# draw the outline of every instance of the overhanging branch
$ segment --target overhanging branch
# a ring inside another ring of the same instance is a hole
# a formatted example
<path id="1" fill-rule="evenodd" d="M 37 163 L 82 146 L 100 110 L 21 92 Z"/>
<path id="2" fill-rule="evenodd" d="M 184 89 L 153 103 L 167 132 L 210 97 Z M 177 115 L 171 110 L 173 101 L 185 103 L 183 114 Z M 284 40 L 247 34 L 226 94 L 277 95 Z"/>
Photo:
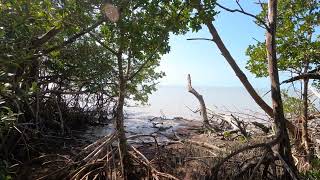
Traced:
<path id="1" fill-rule="evenodd" d="M 116 51 L 109 47 L 97 37 L 93 34 L 94 33 L 89 32 L 90 36 L 103 47 L 108 50 L 112 53 L 117 56 L 118 54 Z"/>
<path id="2" fill-rule="evenodd" d="M 295 81 L 303 79 L 316 79 L 320 80 L 320 74 L 316 73 L 305 73 L 307 74 L 302 74 L 288 79 L 282 82 L 281 83 L 281 84 L 294 82 Z"/>
<path id="3" fill-rule="evenodd" d="M 264 28 L 268 30 L 269 28 L 270 27 L 266 24 L 267 23 L 255 15 L 247 12 L 245 11 L 244 10 L 240 5 L 238 1 L 237 2 L 237 3 L 240 8 L 241 9 L 231 9 L 224 6 L 217 2 L 215 4 L 219 7 L 229 12 L 238 12 L 251 17 L 255 19 L 260 23 L 262 24 Z"/>
<path id="4" fill-rule="evenodd" d="M 101 19 L 96 22 L 87 28 L 84 29 L 80 32 L 75 34 L 62 43 L 62 44 L 54 46 L 50 48 L 46 49 L 41 53 L 46 54 L 47 54 L 51 52 L 59 49 L 67 45 L 72 43 L 82 36 L 86 34 L 87 33 L 88 33 L 93 30 L 100 25 L 105 21 L 102 17 Z"/>
<path id="5" fill-rule="evenodd" d="M 212 39 L 206 38 L 189 38 L 186 40 L 201 40 L 210 41 L 214 41 Z"/>

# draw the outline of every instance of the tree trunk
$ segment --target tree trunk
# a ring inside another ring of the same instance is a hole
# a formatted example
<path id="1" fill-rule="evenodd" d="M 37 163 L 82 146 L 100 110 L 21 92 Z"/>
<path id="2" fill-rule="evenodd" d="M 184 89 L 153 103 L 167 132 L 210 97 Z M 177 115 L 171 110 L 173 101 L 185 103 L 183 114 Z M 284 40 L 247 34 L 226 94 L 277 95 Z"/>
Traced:
<path id="1" fill-rule="evenodd" d="M 272 112 L 272 108 L 263 100 L 255 90 L 251 84 L 248 80 L 246 76 L 237 64 L 233 57 L 231 55 L 227 48 L 225 46 L 212 22 L 207 22 L 206 25 L 208 28 L 212 36 L 212 39 L 218 47 L 222 54 L 225 58 L 239 79 L 246 89 L 247 91 L 258 105 L 271 117 L 273 116 Z"/>
<path id="2" fill-rule="evenodd" d="M 306 154 L 306 159 L 304 159 L 308 162 L 306 163 L 310 163 L 311 158 L 312 154 L 310 150 L 309 140 L 308 135 L 308 87 L 309 79 L 304 79 L 303 82 L 303 88 L 304 86 L 303 95 L 303 109 L 302 126 L 302 143 L 303 143 Z"/>
<path id="3" fill-rule="evenodd" d="M 267 114 L 271 117 L 273 117 L 273 111 L 271 107 L 263 100 L 255 90 L 251 84 L 248 80 L 246 76 L 237 64 L 235 60 L 230 53 L 224 44 L 219 35 L 216 29 L 212 23 L 213 22 L 207 22 L 205 23 L 209 30 L 212 36 L 212 39 L 214 42 L 218 47 L 220 51 L 235 73 L 247 91 L 254 100 L 261 108 Z M 295 135 L 295 127 L 291 122 L 286 120 L 286 123 L 290 133 Z"/>
<path id="4" fill-rule="evenodd" d="M 118 77 L 118 90 L 119 92 L 117 105 L 116 112 L 116 129 L 118 133 L 120 158 L 122 171 L 124 179 L 129 179 L 131 172 L 131 163 L 128 151 L 127 141 L 125 133 L 124 124 L 124 115 L 123 110 L 126 91 L 126 82 L 124 78 L 122 63 L 122 58 L 120 54 L 117 58 L 119 74 Z"/>
<path id="5" fill-rule="evenodd" d="M 119 140 L 119 145 L 120 157 L 122 169 L 122 171 L 124 178 L 127 178 L 128 176 L 129 171 L 130 167 L 130 158 L 129 156 L 127 142 L 125 134 L 124 123 L 124 116 L 123 111 L 125 92 L 125 88 L 124 90 L 121 86 L 119 89 L 119 94 L 117 107 L 116 112 L 116 128 L 118 132 Z"/>
<path id="6" fill-rule="evenodd" d="M 286 121 L 284 115 L 282 102 L 280 88 L 279 78 L 277 65 L 276 48 L 276 43 L 275 39 L 276 33 L 277 8 L 277 0 L 268 0 L 268 21 L 269 27 L 266 34 L 266 45 L 268 64 L 268 70 L 271 83 L 271 91 L 273 110 L 273 114 L 276 131 L 277 135 L 281 136 L 278 148 L 279 153 L 284 160 L 294 172 L 297 172 L 292 156 L 290 142 L 286 127 Z M 286 173 L 284 178 L 290 178 L 290 174 Z"/>

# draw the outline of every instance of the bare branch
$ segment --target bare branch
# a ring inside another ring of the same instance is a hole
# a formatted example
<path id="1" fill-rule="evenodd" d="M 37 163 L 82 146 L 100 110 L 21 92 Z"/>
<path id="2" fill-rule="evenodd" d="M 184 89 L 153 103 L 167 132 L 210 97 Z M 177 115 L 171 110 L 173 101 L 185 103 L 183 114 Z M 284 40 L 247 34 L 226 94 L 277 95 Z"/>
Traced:
<path id="1" fill-rule="evenodd" d="M 205 38 L 189 38 L 186 40 L 200 40 L 213 41 L 213 39 Z"/>
<path id="2" fill-rule="evenodd" d="M 241 9 L 231 9 L 224 6 L 217 2 L 215 4 L 219 7 L 227 11 L 232 12 L 238 12 L 246 15 L 251 17 L 255 19 L 260 23 L 262 24 L 264 28 L 268 30 L 269 28 L 269 27 L 264 20 L 261 19 L 255 15 L 247 12 L 243 10 L 243 9 L 240 5 L 238 1 L 237 2 L 237 3 L 240 8 Z"/>
<path id="3" fill-rule="evenodd" d="M 256 127 L 260 128 L 263 132 L 267 134 L 268 132 L 269 134 L 270 128 L 271 127 L 268 127 L 265 125 L 261 123 L 255 121 L 250 123 L 252 124 Z"/>
<path id="4" fill-rule="evenodd" d="M 307 73 L 303 74 L 293 77 L 282 82 L 281 83 L 281 84 L 288 83 L 299 80 L 304 79 L 320 79 L 320 74 L 316 73 Z"/>
<path id="5" fill-rule="evenodd" d="M 199 94 L 192 86 L 191 81 L 191 77 L 189 73 L 188 75 L 188 92 L 189 92 L 195 96 L 198 100 L 200 104 L 200 110 L 203 120 L 204 126 L 208 129 L 214 132 L 218 132 L 222 130 L 221 129 L 215 126 L 212 126 L 209 122 L 207 115 L 206 106 L 204 101 L 202 95 Z"/>
<path id="6" fill-rule="evenodd" d="M 38 37 L 34 40 L 32 42 L 33 47 L 31 48 L 35 48 L 39 47 L 47 42 L 55 36 L 60 32 L 61 32 L 62 28 L 52 27 L 54 28 L 52 28 L 47 32 L 39 37 Z"/>
<path id="7" fill-rule="evenodd" d="M 152 60 L 154 55 L 155 55 L 155 53 L 151 55 L 150 55 L 148 59 L 141 64 L 137 71 L 132 74 L 131 73 L 131 77 L 130 75 L 127 80 L 130 81 L 131 80 L 138 74 L 146 67 L 147 67 L 147 64 Z"/>
<path id="8" fill-rule="evenodd" d="M 137 149 L 133 146 L 130 146 L 134 153 L 129 152 L 133 158 L 137 160 L 143 164 L 149 169 L 150 169 L 150 172 L 154 179 L 160 179 L 159 176 L 168 179 L 178 180 L 179 179 L 170 174 L 160 172 L 156 169 L 154 167 L 150 161 Z M 139 158 L 136 154 L 140 156 L 142 159 Z"/>
<path id="9" fill-rule="evenodd" d="M 236 2 L 238 6 L 241 10 L 241 11 L 245 11 L 244 10 L 241 5 L 240 6 L 239 0 L 236 0 Z"/>
<path id="10" fill-rule="evenodd" d="M 231 123 L 233 124 L 237 127 L 242 135 L 247 138 L 249 137 L 249 135 L 246 130 L 247 125 L 245 125 L 245 123 L 237 118 L 232 114 L 231 115 L 231 116 L 236 123 L 235 124 L 232 120 Z"/>
<path id="11" fill-rule="evenodd" d="M 84 29 L 78 33 L 75 34 L 61 44 L 59 45 L 54 46 L 50 48 L 46 49 L 41 53 L 43 54 L 47 54 L 51 52 L 59 49 L 67 45 L 72 43 L 82 36 L 86 34 L 87 33 L 88 33 L 93 30 L 104 22 L 105 21 L 103 18 L 99 20 L 87 28 Z M 41 56 L 40 54 L 39 56 Z"/>
<path id="12" fill-rule="evenodd" d="M 262 6 L 266 3 L 264 3 L 260 0 L 258 1 L 260 2 L 256 2 L 254 3 L 260 5 L 261 9 L 264 10 L 268 10 L 264 7 Z"/>

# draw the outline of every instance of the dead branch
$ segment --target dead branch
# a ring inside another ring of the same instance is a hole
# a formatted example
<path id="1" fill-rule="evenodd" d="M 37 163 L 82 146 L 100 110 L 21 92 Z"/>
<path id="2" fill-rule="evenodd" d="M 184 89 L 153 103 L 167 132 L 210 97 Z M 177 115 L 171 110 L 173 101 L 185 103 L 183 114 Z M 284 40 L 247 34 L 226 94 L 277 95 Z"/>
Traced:
<path id="1" fill-rule="evenodd" d="M 182 139 L 179 141 L 182 143 L 187 143 L 202 147 L 208 149 L 220 152 L 222 151 L 226 151 L 224 150 L 221 148 L 220 148 L 217 146 L 204 142 L 199 142 L 190 140 Z M 216 155 L 215 152 L 214 154 Z"/>
<path id="2" fill-rule="evenodd" d="M 263 156 L 259 158 L 252 159 L 248 162 L 245 163 L 241 168 L 238 173 L 236 173 L 233 177 L 233 179 L 236 179 L 242 175 L 246 173 L 251 169 L 257 167 L 257 165 L 258 165 L 260 161 L 264 160 L 264 156 Z"/>
<path id="3" fill-rule="evenodd" d="M 206 38 L 189 38 L 186 40 L 201 40 L 210 41 L 214 41 L 212 39 Z"/>
<path id="4" fill-rule="evenodd" d="M 153 177 L 156 179 L 160 179 L 157 177 L 159 176 L 175 180 L 179 180 L 179 179 L 169 174 L 160 172 L 154 168 L 149 160 L 139 151 L 133 146 L 131 146 L 131 147 L 135 153 L 139 155 L 142 159 L 142 160 L 135 155 L 136 154 L 130 153 L 136 160 L 137 160 L 141 162 L 149 168 Z"/>
<path id="5" fill-rule="evenodd" d="M 320 79 L 320 74 L 316 73 L 304 73 L 306 74 L 302 74 L 291 78 L 281 82 L 281 84 L 288 83 L 303 79 Z"/>
<path id="6" fill-rule="evenodd" d="M 245 123 L 237 118 L 233 115 L 231 113 L 231 116 L 236 123 L 235 124 L 232 120 L 231 123 L 233 124 L 237 127 L 242 135 L 247 138 L 248 136 L 249 138 L 249 134 L 248 134 L 246 129 L 247 125 L 245 125 Z"/>
<path id="7" fill-rule="evenodd" d="M 200 110 L 203 120 L 204 126 L 209 130 L 215 132 L 219 132 L 223 131 L 218 127 L 216 126 L 212 126 L 209 122 L 207 115 L 207 111 L 205 103 L 202 95 L 201 95 L 192 87 L 191 78 L 190 74 L 188 74 L 188 92 L 189 92 L 195 96 L 198 100 L 200 104 Z"/>
<path id="8" fill-rule="evenodd" d="M 263 131 L 264 133 L 268 134 L 270 130 L 270 127 L 268 127 L 261 123 L 255 121 L 250 123 L 252 124 L 256 127 L 257 127 Z"/>
<path id="9" fill-rule="evenodd" d="M 262 143 L 251 145 L 246 146 L 239 149 L 231 153 L 224 158 L 220 161 L 211 169 L 211 179 L 217 179 L 219 170 L 222 165 L 227 161 L 234 156 L 239 154 L 245 151 L 257 148 L 261 148 L 263 147 L 268 148 L 273 146 L 279 142 L 280 139 L 281 141 L 281 137 L 278 133 L 276 137 L 276 138 L 266 143 Z"/>
<path id="10" fill-rule="evenodd" d="M 179 137 L 176 133 L 174 133 L 175 137 L 179 140 L 174 142 L 177 142 L 175 143 L 190 144 L 195 145 L 199 147 L 201 147 L 205 149 L 211 154 L 214 156 L 217 156 L 217 153 L 215 152 L 225 152 L 225 150 L 216 146 L 215 145 L 204 142 L 199 142 L 191 140 L 183 139 Z"/>
<path id="11" fill-rule="evenodd" d="M 261 19 L 257 16 L 253 14 L 249 13 L 245 11 L 244 10 L 241 6 L 237 0 L 237 3 L 240 9 L 231 9 L 224 6 L 216 2 L 215 4 L 219 7 L 229 12 L 238 12 L 245 15 L 249 16 L 255 19 L 264 26 L 262 27 L 268 30 L 269 27 L 264 20 Z"/>

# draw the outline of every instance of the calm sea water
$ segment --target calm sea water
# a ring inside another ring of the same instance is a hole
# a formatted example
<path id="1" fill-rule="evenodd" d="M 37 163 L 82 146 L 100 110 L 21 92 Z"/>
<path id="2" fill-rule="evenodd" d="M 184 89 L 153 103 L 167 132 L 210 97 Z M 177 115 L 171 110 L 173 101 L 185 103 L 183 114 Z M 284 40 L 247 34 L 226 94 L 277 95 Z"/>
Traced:
<path id="1" fill-rule="evenodd" d="M 135 106 L 125 107 L 126 119 L 124 123 L 128 134 L 151 134 L 159 130 L 153 127 L 155 121 L 149 121 L 155 117 L 162 117 L 170 119 L 176 117 L 182 117 L 191 120 L 201 120 L 200 113 L 194 113 L 190 110 L 195 110 L 199 108 L 199 102 L 192 94 L 188 92 L 186 87 L 180 86 L 160 86 L 157 91 L 152 94 L 149 99 L 149 106 Z M 229 118 L 231 113 L 246 121 L 255 121 L 268 122 L 264 112 L 260 108 L 252 99 L 245 89 L 241 87 L 194 87 L 199 93 L 203 95 L 205 101 L 208 108 L 212 110 L 216 113 L 223 113 L 224 117 Z M 97 137 L 103 136 L 113 131 L 114 130 L 113 126 L 106 127 L 96 127 L 89 129 L 87 134 L 92 134 Z M 166 120 L 161 123 L 161 126 L 166 127 L 173 127 L 167 131 L 171 131 L 179 126 L 179 119 L 173 119 L 171 120 Z M 270 93 L 262 98 L 269 104 L 271 103 Z M 260 95 L 264 95 L 267 91 L 266 89 L 259 89 L 257 90 Z"/>
<path id="2" fill-rule="evenodd" d="M 140 107 L 142 106 L 134 107 L 128 107 L 126 108 L 128 112 L 134 112 L 137 114 L 149 116 L 164 116 L 168 118 L 179 117 L 183 117 L 191 119 L 199 119 L 199 113 L 194 113 L 190 110 L 195 110 L 199 108 L 199 103 L 197 99 L 192 94 L 187 91 L 187 87 L 179 86 L 160 86 L 157 91 L 152 94 L 149 98 L 149 106 Z M 232 111 L 247 113 L 251 113 L 255 112 L 264 113 L 259 107 L 253 100 L 244 88 L 240 87 L 194 87 L 199 93 L 203 95 L 207 108 L 211 109 L 215 111 L 223 112 Z M 267 101 L 270 105 L 270 94 L 267 94 L 263 99 Z M 258 89 L 258 93 L 262 95 L 266 93 L 268 90 Z"/>
<path id="3" fill-rule="evenodd" d="M 182 120 L 171 118 L 178 117 L 182 117 L 191 120 L 201 120 L 201 117 L 199 113 L 194 113 L 190 110 L 195 110 L 199 108 L 199 102 L 192 94 L 188 92 L 186 87 L 180 86 L 160 86 L 157 91 L 152 94 L 149 98 L 149 105 L 145 106 L 135 106 L 125 107 L 126 119 L 124 123 L 128 135 L 137 134 L 151 134 L 159 130 L 153 126 L 154 120 L 149 121 L 155 117 L 161 117 L 173 120 L 165 120 L 160 123 L 160 126 L 169 128 L 168 132 L 173 130 L 179 127 Z M 231 112 L 241 112 L 247 114 L 239 118 L 250 121 L 250 119 L 258 117 L 265 117 L 263 112 L 254 102 L 244 88 L 238 87 L 194 87 L 199 93 L 203 95 L 205 101 L 208 108 L 212 110 L 216 113 L 224 113 L 225 117 L 229 116 Z M 95 137 L 101 137 L 114 131 L 114 127 L 112 125 L 105 127 L 97 127 L 89 128 L 86 134 L 91 135 L 86 138 Z M 270 99 L 270 93 L 264 98 L 268 103 Z M 267 91 L 260 90 L 259 93 L 263 94 Z M 246 115 L 251 113 L 254 117 Z"/>

